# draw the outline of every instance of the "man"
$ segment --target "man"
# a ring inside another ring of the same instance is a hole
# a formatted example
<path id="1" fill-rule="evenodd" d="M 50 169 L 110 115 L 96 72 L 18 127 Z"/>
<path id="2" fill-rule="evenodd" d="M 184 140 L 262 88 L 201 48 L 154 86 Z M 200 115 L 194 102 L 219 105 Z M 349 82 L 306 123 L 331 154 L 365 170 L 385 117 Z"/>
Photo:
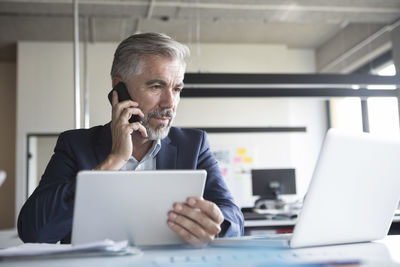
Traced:
<path id="1" fill-rule="evenodd" d="M 171 127 L 180 98 L 186 64 L 185 59 L 189 54 L 188 48 L 165 35 L 153 33 L 134 34 L 122 42 L 115 52 L 111 73 L 113 88 L 121 81 L 125 84 L 132 100 L 118 102 L 118 94 L 114 91 L 112 97 L 112 121 L 108 124 L 87 129 L 73 130 L 62 133 L 59 138 L 52 157 L 37 188 L 24 205 L 18 217 L 18 230 L 20 238 L 25 242 L 56 242 L 60 240 L 64 243 L 70 242 L 76 175 L 79 170 L 138 170 L 161 169 L 206 169 L 207 175 L 204 198 L 189 198 L 186 203 L 175 203 L 166 217 L 166 222 L 171 229 L 191 245 L 202 246 L 213 240 L 215 236 L 237 236 L 243 234 L 243 216 L 236 205 L 224 182 L 215 159 L 210 151 L 205 132 Z M 140 116 L 141 122 L 128 122 L 132 115 Z"/>

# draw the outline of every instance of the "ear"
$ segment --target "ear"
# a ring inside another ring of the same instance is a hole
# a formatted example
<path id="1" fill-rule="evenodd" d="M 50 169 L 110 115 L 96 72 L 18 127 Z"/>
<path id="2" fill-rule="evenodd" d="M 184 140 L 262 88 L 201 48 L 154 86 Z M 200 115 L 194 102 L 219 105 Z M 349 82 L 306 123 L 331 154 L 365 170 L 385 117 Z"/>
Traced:
<path id="1" fill-rule="evenodd" d="M 112 87 L 114 87 L 120 82 L 122 82 L 122 79 L 120 77 L 116 76 L 117 77 L 113 77 L 112 80 Z"/>

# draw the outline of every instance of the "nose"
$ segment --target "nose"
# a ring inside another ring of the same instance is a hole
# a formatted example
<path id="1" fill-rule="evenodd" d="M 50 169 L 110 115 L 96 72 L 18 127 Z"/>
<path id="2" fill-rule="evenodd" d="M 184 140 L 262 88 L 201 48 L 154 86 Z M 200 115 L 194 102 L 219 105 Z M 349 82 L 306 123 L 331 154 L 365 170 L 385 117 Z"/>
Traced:
<path id="1" fill-rule="evenodd" d="M 164 90 L 162 94 L 160 103 L 160 107 L 164 109 L 169 109 L 174 107 L 175 103 L 175 94 L 174 94 L 172 89 L 168 89 L 170 90 Z"/>

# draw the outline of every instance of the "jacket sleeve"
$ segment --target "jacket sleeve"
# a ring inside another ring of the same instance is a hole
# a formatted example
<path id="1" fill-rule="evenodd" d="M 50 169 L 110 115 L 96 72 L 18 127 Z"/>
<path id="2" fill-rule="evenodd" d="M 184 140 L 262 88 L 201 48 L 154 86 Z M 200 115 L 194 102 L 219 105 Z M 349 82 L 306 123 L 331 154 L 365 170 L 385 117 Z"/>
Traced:
<path id="1" fill-rule="evenodd" d="M 243 215 L 238 206 L 234 202 L 234 200 L 223 178 L 217 162 L 210 149 L 206 134 L 204 131 L 201 145 L 197 169 L 205 169 L 207 172 L 207 179 L 205 187 L 204 198 L 215 203 L 220 209 L 224 217 L 224 221 L 221 227 L 221 232 L 219 236 L 224 236 L 226 237 L 243 235 L 244 231 L 244 222 Z"/>
<path id="2" fill-rule="evenodd" d="M 64 134 L 60 134 L 53 155 L 43 175 L 39 185 L 23 206 L 18 217 L 18 229 L 19 237 L 25 242 L 40 242 L 55 243 L 71 234 L 75 186 L 75 177 L 78 170 L 76 161 L 74 157 L 69 143 Z"/>

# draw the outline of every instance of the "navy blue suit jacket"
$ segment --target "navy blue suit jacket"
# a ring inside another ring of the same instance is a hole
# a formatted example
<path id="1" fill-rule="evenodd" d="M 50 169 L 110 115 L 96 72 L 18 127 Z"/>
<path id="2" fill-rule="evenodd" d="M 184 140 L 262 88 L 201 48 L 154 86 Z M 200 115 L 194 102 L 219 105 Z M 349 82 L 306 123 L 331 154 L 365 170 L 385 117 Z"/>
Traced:
<path id="1" fill-rule="evenodd" d="M 70 242 L 74 204 L 75 184 L 77 172 L 81 170 L 92 170 L 110 154 L 112 141 L 111 137 L 110 124 L 89 129 L 72 130 L 62 133 L 59 137 L 53 155 L 38 186 L 21 209 L 18 219 L 18 232 L 21 239 L 25 242 L 43 242 L 54 243 L 60 240 L 64 243 Z M 161 141 L 161 149 L 157 155 L 156 164 L 157 169 L 203 169 L 207 170 L 207 176 L 204 194 L 204 198 L 217 204 L 223 213 L 225 220 L 222 226 L 224 236 L 237 236 L 243 234 L 243 216 L 239 208 L 234 204 L 233 199 L 224 181 L 215 159 L 210 150 L 205 132 L 197 130 L 176 128 L 172 127 L 168 136 Z"/>

